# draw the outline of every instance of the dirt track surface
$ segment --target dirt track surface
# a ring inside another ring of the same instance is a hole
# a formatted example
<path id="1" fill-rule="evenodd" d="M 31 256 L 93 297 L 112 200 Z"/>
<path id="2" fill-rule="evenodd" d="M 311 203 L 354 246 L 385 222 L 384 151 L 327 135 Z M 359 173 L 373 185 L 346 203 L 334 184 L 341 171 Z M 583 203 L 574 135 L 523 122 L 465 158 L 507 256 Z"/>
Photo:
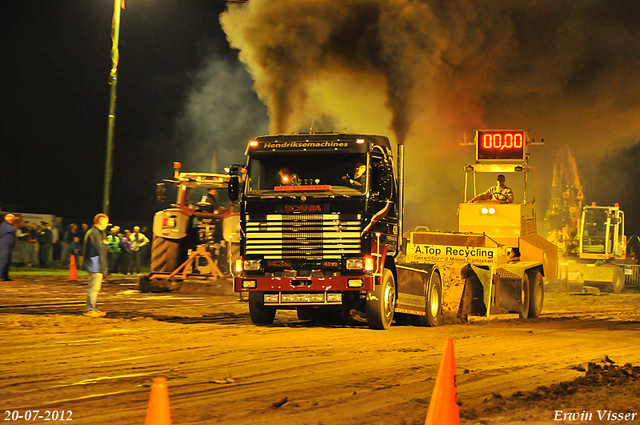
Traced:
<path id="1" fill-rule="evenodd" d="M 636 292 L 605 295 L 579 295 L 547 293 L 541 320 L 520 320 L 514 314 L 435 328 L 396 326 L 387 331 L 373 331 L 357 320 L 334 326 L 298 321 L 295 312 L 279 311 L 273 326 L 252 326 L 247 304 L 227 292 L 230 284 L 186 288 L 179 293 L 139 294 L 132 279 L 120 279 L 103 285 L 99 303 L 107 318 L 93 319 L 82 316 L 86 286 L 59 278 L 33 278 L 0 283 L 0 419 L 6 420 L 6 410 L 70 410 L 75 424 L 144 424 L 153 377 L 167 377 L 173 424 L 423 424 L 447 337 L 454 338 L 461 424 L 640 423 L 640 294 Z M 598 420 L 598 410 L 639 413 L 631 422 Z M 557 412 L 592 412 L 592 420 L 553 420 Z M 4 423 L 38 423 L 43 419 L 10 421 Z"/>

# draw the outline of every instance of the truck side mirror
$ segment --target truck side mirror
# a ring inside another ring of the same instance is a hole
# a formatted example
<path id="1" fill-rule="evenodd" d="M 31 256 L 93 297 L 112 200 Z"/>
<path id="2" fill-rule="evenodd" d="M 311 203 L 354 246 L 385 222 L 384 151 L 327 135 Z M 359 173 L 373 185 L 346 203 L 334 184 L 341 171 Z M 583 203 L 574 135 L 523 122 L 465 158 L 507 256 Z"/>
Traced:
<path id="1" fill-rule="evenodd" d="M 160 202 L 165 202 L 167 189 L 164 183 L 157 183 L 156 189 L 156 193 L 157 201 Z"/>
<path id="2" fill-rule="evenodd" d="M 380 197 L 387 199 L 391 198 L 392 194 L 392 180 L 393 170 L 391 166 L 386 165 L 382 165 L 378 167 L 377 180 L 377 186 L 379 189 Z"/>
<path id="3" fill-rule="evenodd" d="M 228 195 L 229 199 L 232 203 L 237 201 L 239 197 L 239 179 L 237 175 L 233 175 L 235 176 L 231 176 L 228 185 Z"/>

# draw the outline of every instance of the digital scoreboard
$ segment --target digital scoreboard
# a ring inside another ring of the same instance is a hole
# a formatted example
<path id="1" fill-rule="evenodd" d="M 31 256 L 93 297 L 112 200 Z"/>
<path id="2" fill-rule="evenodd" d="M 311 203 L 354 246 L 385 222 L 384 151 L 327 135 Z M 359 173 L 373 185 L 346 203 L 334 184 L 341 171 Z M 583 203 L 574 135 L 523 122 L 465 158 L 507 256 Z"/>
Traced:
<path id="1" fill-rule="evenodd" d="M 475 139 L 476 145 L 476 160 L 524 160 L 526 153 L 526 147 L 528 135 L 526 130 L 477 130 Z"/>

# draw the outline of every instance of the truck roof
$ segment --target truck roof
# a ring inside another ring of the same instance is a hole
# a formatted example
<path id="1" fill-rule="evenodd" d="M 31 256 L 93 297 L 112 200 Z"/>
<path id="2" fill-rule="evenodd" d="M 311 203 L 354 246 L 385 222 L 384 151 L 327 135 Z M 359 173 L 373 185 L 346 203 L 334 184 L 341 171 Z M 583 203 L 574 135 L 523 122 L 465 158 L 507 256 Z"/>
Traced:
<path id="1" fill-rule="evenodd" d="M 355 141 L 358 139 L 365 139 L 376 145 L 390 148 L 391 146 L 389 139 L 385 136 L 380 135 L 329 132 L 325 133 L 300 133 L 290 134 L 268 135 L 257 137 L 256 140 L 273 142 L 278 141 L 305 141 L 314 142 L 331 141 L 335 142 L 340 141 Z"/>
<path id="2" fill-rule="evenodd" d="M 226 174 L 206 173 L 196 173 L 186 172 L 179 174 L 178 179 L 174 183 L 183 185 L 189 187 L 220 188 L 227 188 L 230 176 Z"/>

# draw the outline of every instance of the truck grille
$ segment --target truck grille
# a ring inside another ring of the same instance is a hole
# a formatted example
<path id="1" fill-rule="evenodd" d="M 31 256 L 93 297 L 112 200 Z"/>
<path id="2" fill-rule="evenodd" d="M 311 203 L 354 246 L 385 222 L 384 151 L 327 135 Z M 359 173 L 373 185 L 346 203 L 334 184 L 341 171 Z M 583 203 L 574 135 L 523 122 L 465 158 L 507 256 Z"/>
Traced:
<path id="1" fill-rule="evenodd" d="M 252 220 L 247 216 L 246 229 L 246 255 L 261 255 L 265 259 L 340 259 L 342 254 L 357 254 L 361 252 L 361 223 L 359 219 L 347 220 L 338 214 L 292 214 L 286 215 L 272 214 L 263 219 Z"/>

